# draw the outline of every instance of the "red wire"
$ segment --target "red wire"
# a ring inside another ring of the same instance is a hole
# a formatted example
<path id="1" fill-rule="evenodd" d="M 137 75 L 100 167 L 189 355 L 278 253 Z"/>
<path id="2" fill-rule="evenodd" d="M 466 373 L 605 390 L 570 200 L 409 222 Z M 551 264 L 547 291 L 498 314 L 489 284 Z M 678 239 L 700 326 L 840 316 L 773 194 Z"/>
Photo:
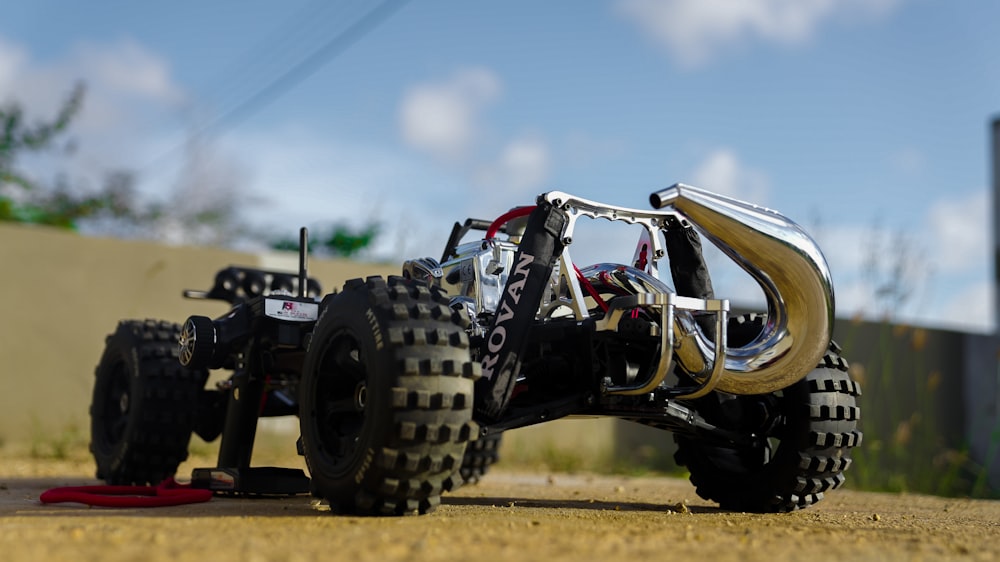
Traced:
<path id="1" fill-rule="evenodd" d="M 192 488 L 188 485 L 180 485 L 172 478 L 168 478 L 156 486 L 119 486 L 107 485 L 65 487 L 53 488 L 42 493 L 39 499 L 42 503 L 55 503 L 74 502 L 93 506 L 123 508 L 134 507 L 159 507 L 189 504 L 209 501 L 214 493 L 210 490 Z"/>
<path id="2" fill-rule="evenodd" d="M 485 235 L 485 239 L 492 239 L 503 225 L 511 220 L 531 214 L 536 208 L 536 206 L 527 206 L 515 208 L 497 218 L 488 228 Z M 574 264 L 573 266 L 577 277 L 583 287 L 601 308 L 604 312 L 608 312 L 608 305 L 593 286 L 582 274 L 578 267 Z"/>
<path id="3" fill-rule="evenodd" d="M 515 208 L 500 216 L 491 224 L 486 232 L 485 239 L 492 239 L 503 225 L 513 219 L 529 215 L 533 211 L 535 210 L 536 206 L 528 206 Z"/>
<path id="4" fill-rule="evenodd" d="M 581 285 L 596 302 L 605 313 L 607 312 L 609 307 L 602 297 L 599 294 L 596 289 L 583 275 L 579 268 L 574 263 L 573 265 L 577 278 Z"/>

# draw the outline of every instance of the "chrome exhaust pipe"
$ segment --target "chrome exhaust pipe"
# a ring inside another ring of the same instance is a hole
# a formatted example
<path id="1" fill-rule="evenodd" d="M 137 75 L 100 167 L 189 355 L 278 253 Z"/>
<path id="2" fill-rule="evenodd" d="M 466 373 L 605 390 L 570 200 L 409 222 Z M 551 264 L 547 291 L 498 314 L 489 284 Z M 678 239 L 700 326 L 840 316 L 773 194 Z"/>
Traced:
<path id="1" fill-rule="evenodd" d="M 737 348 L 725 347 L 725 367 L 714 387 L 718 390 L 738 394 L 763 394 L 782 389 L 800 380 L 818 364 L 826 351 L 832 336 L 834 316 L 834 293 L 828 265 L 817 245 L 801 227 L 777 212 L 686 185 L 676 184 L 649 196 L 652 206 L 657 209 L 671 208 L 686 218 L 710 241 L 752 277 L 760 287 L 767 300 L 768 318 L 763 331 L 749 344 Z M 681 345 L 677 350 L 677 360 L 690 371 L 693 364 L 711 370 L 717 358 L 715 343 L 703 334 L 695 323 L 676 323 L 676 340 L 694 342 L 694 346 Z M 708 374 L 695 372 L 695 378 Z"/>

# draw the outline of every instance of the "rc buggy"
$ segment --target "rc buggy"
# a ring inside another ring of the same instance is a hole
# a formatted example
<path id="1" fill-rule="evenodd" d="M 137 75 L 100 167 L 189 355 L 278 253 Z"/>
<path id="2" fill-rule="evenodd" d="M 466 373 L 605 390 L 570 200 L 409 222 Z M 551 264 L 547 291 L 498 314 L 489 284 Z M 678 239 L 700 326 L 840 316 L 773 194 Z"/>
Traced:
<path id="1" fill-rule="evenodd" d="M 454 225 L 441 257 L 406 260 L 399 277 L 355 279 L 327 296 L 307 274 L 304 230 L 298 274 L 230 267 L 219 272 L 212 290 L 187 296 L 224 299 L 233 307 L 216 320 L 195 315 L 182 322 L 124 320 L 109 338 L 98 367 L 91 410 L 92 442 L 98 477 L 113 483 L 156 483 L 177 471 L 193 431 L 208 441 L 221 437 L 217 466 L 194 469 L 192 484 L 225 493 L 294 494 L 309 491 L 343 513 L 387 515 L 431 512 L 443 493 L 485 474 L 504 431 L 569 416 L 611 416 L 669 430 L 677 444 L 676 461 L 687 468 L 699 495 L 732 510 L 760 512 L 790 511 L 812 504 L 843 483 L 852 448 L 860 443 L 858 398 L 860 391 L 831 340 L 835 298 L 827 265 L 817 245 L 799 226 L 776 212 L 678 183 L 650 196 L 651 211 L 611 206 L 555 191 L 540 195 L 534 205 L 514 209 L 491 222 L 470 219 Z M 704 237 L 749 274 L 766 296 L 767 311 L 730 317 L 730 301 L 716 298 L 702 251 Z M 250 465 L 257 422 L 261 416 L 298 416 L 301 434 L 297 444 L 310 472 Z M 618 263 L 577 264 L 571 256 L 575 235 L 593 221 L 605 219 L 639 233 Z M 207 386 L 209 370 L 226 370 L 227 378 Z M 670 264 L 661 278 L 660 261 Z"/>

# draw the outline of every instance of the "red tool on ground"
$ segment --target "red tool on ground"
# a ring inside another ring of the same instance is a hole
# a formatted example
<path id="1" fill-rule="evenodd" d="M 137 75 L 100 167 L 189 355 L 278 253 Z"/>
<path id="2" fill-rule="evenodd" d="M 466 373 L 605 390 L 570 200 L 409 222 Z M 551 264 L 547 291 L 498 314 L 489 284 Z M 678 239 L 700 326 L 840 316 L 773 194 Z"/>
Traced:
<path id="1" fill-rule="evenodd" d="M 93 506 L 122 508 L 171 506 L 205 502 L 211 499 L 213 494 L 211 490 L 190 488 L 190 485 L 179 484 L 172 478 L 168 478 L 156 486 L 101 485 L 61 487 L 48 490 L 39 497 L 41 503 L 55 503 L 74 502 Z"/>

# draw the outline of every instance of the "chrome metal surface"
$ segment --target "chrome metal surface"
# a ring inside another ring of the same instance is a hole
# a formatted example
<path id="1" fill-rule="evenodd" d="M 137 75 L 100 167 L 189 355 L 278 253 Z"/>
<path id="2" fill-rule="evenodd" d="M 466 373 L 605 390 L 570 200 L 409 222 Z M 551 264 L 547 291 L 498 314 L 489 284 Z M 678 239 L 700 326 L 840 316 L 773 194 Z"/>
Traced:
<path id="1" fill-rule="evenodd" d="M 655 277 L 658 273 L 657 268 L 657 260 L 665 255 L 665 246 L 659 231 L 663 228 L 670 216 L 676 214 L 671 211 L 649 211 L 609 205 L 577 197 L 564 192 L 552 191 L 541 195 L 540 198 L 563 210 L 567 218 L 566 225 L 562 235 L 562 239 L 572 239 L 577 220 L 582 217 L 597 218 L 641 225 L 648 235 L 642 238 L 651 244 L 650 257 L 646 271 Z"/>
<path id="2" fill-rule="evenodd" d="M 677 295 L 656 293 L 642 293 L 630 296 L 622 296 L 612 299 L 605 317 L 598 321 L 596 327 L 598 331 L 609 330 L 616 330 L 625 311 L 640 308 L 659 308 L 661 330 L 660 355 L 656 366 L 648 378 L 632 385 L 608 386 L 603 391 L 608 394 L 633 395 L 641 395 L 650 393 L 662 384 L 672 367 L 674 347 L 672 344 L 674 336 L 673 332 L 674 320 L 673 316 L 675 309 L 671 300 Z"/>
<path id="3" fill-rule="evenodd" d="M 504 288 L 513 265 L 513 261 L 517 246 L 511 242 L 493 239 L 466 243 L 455 249 L 458 256 L 440 265 L 442 275 L 434 279 L 453 297 L 467 297 L 474 303 L 476 315 L 496 312 Z"/>
<path id="4" fill-rule="evenodd" d="M 644 270 L 653 280 L 657 278 L 657 259 L 666 254 L 659 231 L 672 221 L 687 221 L 753 278 L 765 295 L 768 308 L 768 322 L 761 334 L 748 344 L 740 347 L 728 347 L 706 337 L 689 313 L 674 310 L 669 343 L 676 360 L 701 383 L 713 381 L 717 389 L 737 394 L 763 394 L 784 388 L 803 378 L 820 360 L 832 336 L 834 296 L 829 268 L 816 243 L 795 223 L 777 212 L 686 185 L 678 184 L 649 196 L 656 211 L 644 211 L 601 204 L 560 192 L 550 192 L 539 196 L 563 211 L 568 218 L 562 236 L 570 240 L 579 217 L 599 218 L 642 225 L 648 233 L 639 244 L 649 241 L 650 247 Z M 674 291 L 644 278 L 633 268 L 620 281 L 608 280 L 605 287 L 633 293 L 670 294 Z M 698 307 L 698 303 L 719 302 L 691 299 L 686 305 Z M 617 320 L 603 322 L 606 329 L 617 324 Z M 612 318 L 621 311 L 609 310 L 608 315 Z M 571 262 L 567 245 L 564 259 Z M 602 272 L 611 276 L 611 270 L 605 267 Z M 663 310 L 663 303 L 651 302 Z"/>
<path id="5" fill-rule="evenodd" d="M 581 274 L 597 292 L 608 299 L 608 310 L 595 326 L 598 331 L 616 331 L 625 312 L 640 308 L 658 312 L 660 318 L 659 329 L 661 354 L 654 371 L 644 380 L 636 384 L 605 387 L 605 393 L 626 395 L 645 394 L 661 385 L 672 368 L 675 357 L 688 373 L 693 373 L 700 386 L 682 398 L 694 398 L 709 393 L 722 378 L 724 361 L 720 360 L 725 350 L 725 340 L 716 341 L 711 357 L 704 356 L 700 347 L 689 342 L 698 329 L 691 311 L 715 313 L 717 320 L 717 333 L 723 333 L 729 307 L 728 301 L 704 300 L 678 296 L 672 288 L 660 280 L 637 268 L 617 264 L 601 263 L 581 269 Z"/>
<path id="6" fill-rule="evenodd" d="M 178 359 L 182 366 L 189 366 L 196 353 L 196 349 L 208 346 L 214 348 L 217 343 L 218 334 L 213 323 L 212 327 L 210 341 L 199 341 L 197 327 L 194 319 L 189 317 L 185 322 L 178 337 Z"/>
<path id="7" fill-rule="evenodd" d="M 682 184 L 651 194 L 650 201 L 656 208 L 668 208 L 686 217 L 707 238 L 754 279 L 765 295 L 768 307 L 768 321 L 761 334 L 746 346 L 725 348 L 725 371 L 717 386 L 719 390 L 739 394 L 757 394 L 775 391 L 796 382 L 815 367 L 824 354 L 832 335 L 834 312 L 834 293 L 828 265 L 817 245 L 801 227 L 777 212 Z M 693 325 L 690 341 L 698 347 L 702 356 L 711 357 L 715 346 Z"/>
<path id="8" fill-rule="evenodd" d="M 417 280 L 424 281 L 430 284 L 434 283 L 436 279 L 440 279 L 443 275 L 443 270 L 437 260 L 429 257 L 425 257 L 404 261 L 402 269 L 404 277 L 408 277 Z"/>
<path id="9" fill-rule="evenodd" d="M 598 330 L 616 330 L 625 312 L 640 307 L 659 317 L 660 356 L 654 371 L 627 384 L 607 388 L 606 392 L 620 394 L 645 394 L 662 385 L 676 362 L 701 385 L 684 397 L 691 398 L 716 390 L 737 394 L 764 394 L 784 388 L 803 378 L 821 360 L 833 332 L 834 296 L 829 268 L 817 245 L 797 224 L 777 212 L 679 183 L 649 196 L 656 210 L 648 211 L 606 205 L 555 191 L 538 196 L 564 213 L 567 219 L 561 237 L 566 244 L 538 313 L 539 320 L 570 314 L 580 321 L 598 313 L 598 307 L 582 288 L 569 253 L 578 218 L 604 219 L 641 225 L 644 230 L 631 265 L 599 264 L 581 270 L 582 275 L 607 299 L 608 311 L 602 311 L 595 325 Z M 768 320 L 761 334 L 744 346 L 728 347 L 725 336 L 729 301 L 682 297 L 658 278 L 657 262 L 667 254 L 661 231 L 685 222 L 692 225 L 755 280 L 767 298 Z M 423 260 L 407 262 L 408 271 L 444 288 L 452 297 L 453 305 L 465 309 L 480 331 L 476 318 L 496 312 L 518 248 L 514 241 L 492 239 L 463 244 L 456 249 L 456 257 L 440 265 Z M 695 314 L 714 314 L 718 336 L 714 341 L 706 336 L 695 320 Z"/>

